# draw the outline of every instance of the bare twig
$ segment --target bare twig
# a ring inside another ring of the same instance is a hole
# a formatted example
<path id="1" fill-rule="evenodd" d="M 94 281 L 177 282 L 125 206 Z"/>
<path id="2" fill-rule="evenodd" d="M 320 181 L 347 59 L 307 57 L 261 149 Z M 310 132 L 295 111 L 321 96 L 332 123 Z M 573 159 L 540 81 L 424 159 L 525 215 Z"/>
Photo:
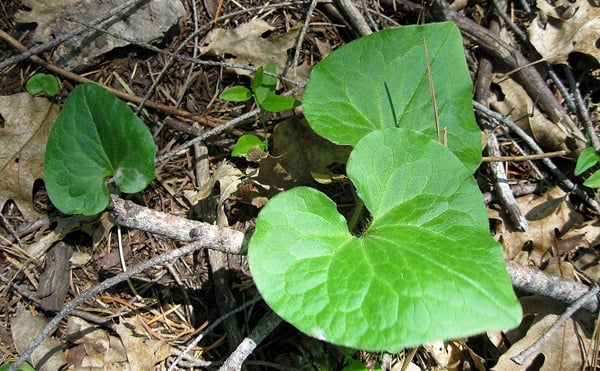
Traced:
<path id="1" fill-rule="evenodd" d="M 251 332 L 228 357 L 224 364 L 220 367 L 219 371 L 230 371 L 241 370 L 243 362 L 249 357 L 256 348 L 283 320 L 278 315 L 271 311 L 261 319 L 257 325 L 253 328 Z"/>
<path id="2" fill-rule="evenodd" d="M 312 0 L 308 10 L 303 24 L 297 39 L 296 44 L 293 60 L 292 61 L 293 77 L 296 78 L 297 74 L 297 68 L 302 44 L 309 26 L 311 18 L 318 2 L 317 0 Z"/>
<path id="3" fill-rule="evenodd" d="M 185 349 L 180 353 L 178 357 L 169 368 L 168 371 L 174 370 L 183 357 L 203 339 L 206 334 L 211 332 L 227 318 L 255 304 L 262 299 L 259 295 L 258 296 L 243 304 L 238 307 L 230 312 L 222 316 L 216 320 L 194 339 L 191 343 L 187 345 Z"/>
<path id="4" fill-rule="evenodd" d="M 546 296 L 567 303 L 572 303 L 588 291 L 589 287 L 578 282 L 561 277 L 548 274 L 534 267 L 526 266 L 507 260 L 506 263 L 508 272 L 514 287 L 524 292 Z M 600 301 L 596 298 L 590 298 L 582 307 L 592 312 L 597 312 L 600 308 Z"/>
<path id="5" fill-rule="evenodd" d="M 516 162 L 527 161 L 540 160 L 546 158 L 562 157 L 566 156 L 570 153 L 564 149 L 559 151 L 548 152 L 541 154 L 537 154 L 517 156 L 486 156 L 482 157 L 482 162 L 509 162 L 507 161 Z"/>
<path id="6" fill-rule="evenodd" d="M 583 307 L 587 302 L 593 298 L 595 298 L 600 290 L 600 286 L 596 282 L 587 292 L 569 306 L 565 311 L 551 326 L 548 330 L 529 347 L 510 359 L 521 366 L 525 361 L 528 358 L 535 353 L 548 341 L 552 338 L 552 337 L 576 311 Z"/>
<path id="7" fill-rule="evenodd" d="M 556 166 L 549 158 L 540 159 L 544 164 L 567 190 L 574 193 L 583 200 L 599 214 L 600 214 L 600 204 L 595 199 L 591 197 L 575 183 L 574 183 L 560 170 Z M 527 133 L 511 120 L 504 116 L 486 107 L 478 102 L 474 101 L 473 104 L 476 109 L 485 115 L 504 124 L 508 127 L 522 139 L 526 142 L 533 151 L 539 154 L 544 153 L 537 143 Z"/>
<path id="8" fill-rule="evenodd" d="M 364 18 L 352 1 L 348 0 L 334 0 L 334 3 L 339 10 L 343 14 L 359 37 L 369 35 L 373 32 Z"/>
<path id="9" fill-rule="evenodd" d="M 600 152 L 600 141 L 597 135 L 593 124 L 588 113 L 574 77 L 569 67 L 565 65 L 564 69 L 567 79 L 571 88 L 575 103 L 577 109 L 576 112 L 580 119 L 584 124 L 588 133 L 591 142 L 594 149 L 598 152 Z"/>
<path id="10" fill-rule="evenodd" d="M 507 211 L 511 220 L 518 231 L 526 231 L 528 228 L 528 223 L 515 199 L 511 189 L 508 183 L 507 176 L 502 162 L 491 162 L 490 166 L 494 175 L 494 180 L 495 190 L 502 204 Z M 490 134 L 487 141 L 487 150 L 489 154 L 499 155 L 500 151 L 496 135 Z"/>
<path id="11" fill-rule="evenodd" d="M 111 198 L 112 213 L 115 218 L 116 223 L 126 227 L 138 229 L 168 237 L 179 241 L 188 242 L 197 242 L 208 248 L 234 254 L 245 254 L 245 233 L 228 228 L 223 228 L 210 224 L 179 217 L 140 206 L 130 201 L 126 201 L 113 195 Z"/>

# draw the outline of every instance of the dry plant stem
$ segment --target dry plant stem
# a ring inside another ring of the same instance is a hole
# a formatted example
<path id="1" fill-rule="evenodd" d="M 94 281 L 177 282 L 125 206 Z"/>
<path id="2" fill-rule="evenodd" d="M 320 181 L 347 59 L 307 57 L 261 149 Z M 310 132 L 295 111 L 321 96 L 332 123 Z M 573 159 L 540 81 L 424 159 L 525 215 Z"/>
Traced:
<path id="1" fill-rule="evenodd" d="M 575 281 L 548 274 L 536 268 L 528 266 L 524 266 L 506 259 L 507 270 L 511 279 L 513 286 L 523 292 L 540 295 L 547 296 L 565 303 L 573 303 L 588 291 L 589 287 Z M 600 311 L 600 303 L 597 297 L 592 297 L 584 303 L 582 307 L 594 313 Z"/>
<path id="2" fill-rule="evenodd" d="M 63 319 L 79 306 L 97 295 L 121 282 L 125 281 L 137 274 L 156 266 L 190 254 L 207 247 L 206 239 L 201 239 L 185 246 L 168 252 L 162 255 L 157 256 L 137 265 L 131 266 L 127 272 L 123 272 L 104 281 L 79 295 L 65 305 L 61 311 L 47 324 L 14 364 L 11 366 L 10 370 L 14 371 L 24 362 L 30 358 L 32 353 L 41 343 L 45 338 L 49 336 Z M 213 246 L 218 245 L 214 243 L 209 244 Z"/>
<path id="3" fill-rule="evenodd" d="M 199 243 L 208 248 L 232 254 L 245 254 L 247 248 L 244 233 L 233 229 L 220 227 L 210 224 L 179 217 L 140 206 L 132 202 L 121 199 L 111 194 L 111 202 L 112 214 L 118 224 L 125 227 L 138 229 L 184 242 L 192 242 Z"/>
<path id="4" fill-rule="evenodd" d="M 302 46 L 302 44 L 309 26 L 312 16 L 318 2 L 318 0 L 312 0 L 308 10 L 303 24 L 299 34 L 296 42 L 294 56 L 292 61 L 293 77 L 297 79 L 297 69 L 300 53 Z"/>
<path id="5" fill-rule="evenodd" d="M 347 20 L 355 32 L 359 37 L 369 35 L 373 32 L 364 18 L 352 1 L 348 0 L 334 0 L 333 2 L 340 12 Z"/>
<path id="6" fill-rule="evenodd" d="M 61 35 L 50 41 L 29 50 L 21 51 L 21 54 L 6 60 L 0 63 L 0 70 L 17 63 L 55 47 L 65 41 L 77 35 L 89 30 L 89 26 L 79 26 Z M 91 25 L 96 25 L 107 20 L 112 17 L 133 6 L 137 3 L 143 4 L 149 0 L 129 0 L 101 15 L 90 22 Z"/>
<path id="7" fill-rule="evenodd" d="M 237 348 L 230 354 L 225 362 L 219 369 L 221 371 L 232 371 L 241 370 L 243 362 L 249 357 L 256 348 L 282 321 L 280 317 L 272 311 L 271 311 L 261 319 L 257 325 L 253 328 L 248 337 L 244 338 Z"/>
<path id="8" fill-rule="evenodd" d="M 206 334 L 211 332 L 218 326 L 227 318 L 257 303 L 263 298 L 259 294 L 256 297 L 245 303 L 241 305 L 227 314 L 220 317 L 216 320 L 201 333 L 189 344 L 186 347 L 179 355 L 178 357 L 169 368 L 168 371 L 172 371 L 184 357 L 188 353 L 203 339 Z"/>
<path id="9" fill-rule="evenodd" d="M 553 174 L 566 189 L 566 190 L 575 194 L 593 208 L 596 213 L 600 214 L 600 205 L 596 200 L 592 198 L 576 184 L 571 181 L 563 172 L 559 170 L 553 162 L 548 158 L 540 159 L 544 164 Z M 483 114 L 502 123 L 508 127 L 529 145 L 533 151 L 539 154 L 544 153 L 537 143 L 523 130 L 511 120 L 504 116 L 475 101 L 473 103 L 475 108 Z"/>
<path id="10" fill-rule="evenodd" d="M 568 155 L 569 151 L 564 150 L 549 152 L 543 154 L 539 154 L 516 156 L 486 156 L 482 157 L 482 162 L 509 162 L 507 161 L 516 162 L 527 161 L 540 160 L 544 158 L 564 157 Z"/>
<path id="11" fill-rule="evenodd" d="M 511 357 L 514 362 L 521 365 L 531 356 L 535 353 L 538 353 L 540 348 L 559 330 L 572 315 L 591 299 L 597 297 L 598 292 L 600 292 L 600 286 L 595 282 L 590 289 L 583 295 L 569 306 L 566 310 L 550 327 L 547 331 L 528 348 L 519 353 L 518 355 Z"/>

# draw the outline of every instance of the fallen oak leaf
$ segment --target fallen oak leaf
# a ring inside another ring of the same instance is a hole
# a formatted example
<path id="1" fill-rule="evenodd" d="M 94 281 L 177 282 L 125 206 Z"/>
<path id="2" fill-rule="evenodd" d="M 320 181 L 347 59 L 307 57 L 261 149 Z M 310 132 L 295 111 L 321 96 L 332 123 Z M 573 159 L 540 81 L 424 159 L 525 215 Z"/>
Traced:
<path id="1" fill-rule="evenodd" d="M 27 93 L 22 93 L 9 96 L 0 96 L 0 115 L 4 118 L 5 124 L 0 127 L 0 171 L 3 175 L 0 179 L 0 208 L 4 205 L 7 200 L 12 200 L 16 203 L 26 220 L 33 220 L 39 213 L 35 209 L 32 202 L 34 181 L 43 178 L 44 154 L 49 133 L 59 112 L 59 107 L 43 97 L 34 97 Z"/>

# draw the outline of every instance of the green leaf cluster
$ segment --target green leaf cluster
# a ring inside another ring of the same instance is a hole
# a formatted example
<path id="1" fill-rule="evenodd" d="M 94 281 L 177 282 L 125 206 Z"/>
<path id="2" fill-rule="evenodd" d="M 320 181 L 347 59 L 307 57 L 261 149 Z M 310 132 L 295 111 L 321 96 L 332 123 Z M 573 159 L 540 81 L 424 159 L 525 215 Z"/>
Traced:
<path id="1" fill-rule="evenodd" d="M 278 80 L 276 77 L 276 67 L 274 61 L 270 60 L 266 66 L 258 68 L 251 82 L 251 89 L 241 86 L 235 86 L 225 89 L 219 96 L 220 99 L 236 102 L 242 102 L 247 101 L 253 98 L 258 107 L 263 111 L 272 112 L 276 113 L 291 109 L 300 105 L 301 103 L 293 97 L 278 95 L 276 91 Z M 267 150 L 267 142 L 254 135 L 248 134 L 241 137 L 236 143 L 232 152 L 232 156 L 244 156 L 248 154 L 251 149 L 257 146 L 262 150 Z M 261 115 L 261 121 L 263 116 Z"/>
<path id="2" fill-rule="evenodd" d="M 278 80 L 276 77 L 276 67 L 274 61 L 270 60 L 266 66 L 258 68 L 251 82 L 251 90 L 243 86 L 234 86 L 224 90 L 219 96 L 219 98 L 230 101 L 239 102 L 247 101 L 254 98 L 256 104 L 262 109 L 268 112 L 280 112 L 291 109 L 300 105 L 299 101 L 292 97 L 279 95 L 276 93 L 276 89 Z"/>
<path id="3" fill-rule="evenodd" d="M 313 129 L 327 139 L 354 147 L 347 163 L 347 175 L 373 219 L 363 233 L 354 236 L 333 201 L 320 191 L 305 187 L 295 188 L 273 197 L 260 212 L 248 252 L 250 267 L 256 284 L 266 302 L 283 318 L 307 334 L 336 344 L 359 349 L 394 351 L 436 340 L 468 336 L 488 330 L 513 327 L 519 324 L 522 313 L 506 271 L 501 246 L 490 236 L 486 210 L 479 190 L 472 174 L 479 164 L 481 150 L 480 133 L 472 113 L 470 80 L 459 31 L 452 22 L 385 30 L 353 42 L 337 50 L 315 67 L 304 96 L 304 111 Z M 447 147 L 438 142 L 430 81 L 434 84 L 441 126 L 447 129 Z"/>
<path id="4" fill-rule="evenodd" d="M 105 209 L 109 201 L 108 181 L 113 181 L 120 191 L 127 193 L 135 193 L 144 189 L 154 178 L 155 167 L 154 160 L 156 152 L 152 136 L 145 125 L 124 102 L 118 99 L 106 89 L 93 83 L 86 83 L 75 88 L 69 95 L 50 133 L 45 153 L 44 176 L 46 188 L 51 201 L 62 213 L 73 214 L 95 215 Z"/>
<path id="5" fill-rule="evenodd" d="M 592 147 L 586 147 L 580 154 L 577 160 L 575 169 L 573 174 L 577 176 L 590 169 L 599 163 L 600 163 L 600 154 Z M 583 185 L 592 188 L 600 188 L 600 170 L 596 170 L 584 181 Z"/>

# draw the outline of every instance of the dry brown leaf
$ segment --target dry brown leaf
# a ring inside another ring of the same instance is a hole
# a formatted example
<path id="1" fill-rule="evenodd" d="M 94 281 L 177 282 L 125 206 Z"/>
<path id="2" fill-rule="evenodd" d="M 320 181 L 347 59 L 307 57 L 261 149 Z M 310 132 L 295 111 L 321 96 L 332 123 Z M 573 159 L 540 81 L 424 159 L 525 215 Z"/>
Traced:
<path id="1" fill-rule="evenodd" d="M 550 151 L 565 150 L 569 150 L 566 145 L 567 133 L 566 128 L 561 128 L 547 119 L 535 106 L 532 100 L 522 87 L 513 80 L 509 78 L 495 79 L 494 83 L 501 89 L 501 94 L 495 97 L 491 97 L 489 103 L 492 108 L 498 112 L 508 117 L 535 139 L 544 149 Z"/>
<path id="2" fill-rule="evenodd" d="M 0 184 L 0 209 L 9 198 L 14 201 L 27 220 L 32 220 L 39 215 L 32 205 L 33 187 L 35 180 L 43 178 L 43 168 L 46 144 L 49 133 L 59 112 L 59 107 L 51 103 L 48 99 L 41 97 L 33 97 L 26 92 L 9 96 L 0 96 L 0 114 L 4 119 L 4 125 L 0 127 Z"/>
<path id="3" fill-rule="evenodd" d="M 127 362 L 127 355 L 125 349 L 118 339 L 111 336 L 104 330 L 78 317 L 72 316 L 68 318 L 67 329 L 67 334 L 73 339 L 73 343 L 80 346 L 70 348 L 67 352 L 67 357 L 70 363 L 74 364 L 76 369 L 87 368 L 92 368 L 108 370 L 119 369 L 124 368 L 119 365 Z"/>
<path id="4" fill-rule="evenodd" d="M 121 323 L 114 326 L 127 352 L 127 359 L 131 370 L 153 370 L 156 364 L 165 360 L 170 354 L 169 346 L 165 343 L 148 337 L 145 330 L 140 322 L 140 318 L 134 317 L 131 321 L 125 322 L 122 318 Z"/>
<path id="5" fill-rule="evenodd" d="M 285 173 L 281 183 L 274 179 L 264 180 L 269 184 L 273 184 L 282 188 L 290 188 L 296 185 L 310 184 L 314 179 L 314 175 L 319 175 L 319 181 L 326 176 L 333 178 L 337 175 L 332 173 L 326 168 L 333 163 L 345 164 L 351 150 L 351 146 L 342 146 L 334 144 L 315 133 L 304 119 L 291 118 L 280 123 L 274 128 L 273 137 L 273 154 L 268 161 L 260 161 L 260 177 L 280 176 Z"/>
<path id="6" fill-rule="evenodd" d="M 537 0 L 536 4 L 539 10 L 539 16 L 528 26 L 528 33 L 531 42 L 544 59 L 550 63 L 557 64 L 567 64 L 567 58 L 571 52 L 580 52 L 593 57 L 600 63 L 600 49 L 597 45 L 600 41 L 600 3 L 590 0 L 577 0 L 573 1 L 565 0 L 552 1 L 546 0 Z"/>
<path id="7" fill-rule="evenodd" d="M 76 230 L 82 231 L 92 237 L 93 245 L 97 246 L 115 224 L 113 220 L 109 217 L 109 212 L 104 212 L 97 216 L 92 216 L 76 215 L 64 217 L 62 216 L 55 216 L 50 218 L 50 224 L 55 225 L 49 232 L 46 230 L 42 231 L 41 236 L 38 236 L 33 243 L 27 246 L 26 250 L 29 255 L 37 258 L 41 258 L 51 245 L 58 241 L 63 240 L 66 235 Z"/>
<path id="8" fill-rule="evenodd" d="M 278 74 L 285 70 L 288 59 L 288 50 L 294 47 L 300 28 L 293 28 L 284 33 L 262 37 L 266 33 L 275 29 L 262 19 L 254 19 L 249 22 L 242 24 L 234 29 L 214 29 L 205 38 L 204 46 L 200 49 L 200 53 L 219 56 L 229 63 L 257 67 L 264 66 L 273 58 Z M 307 78 L 310 72 L 310 66 L 303 64 L 296 67 L 296 78 L 303 80 Z M 251 76 L 252 71 L 237 68 L 233 71 L 240 75 Z M 292 77 L 292 71 L 288 71 L 287 76 Z M 229 58 L 225 56 L 234 56 Z"/>
<path id="9" fill-rule="evenodd" d="M 214 187 L 217 182 L 219 183 L 221 197 L 222 201 L 226 200 L 229 196 L 237 190 L 237 186 L 241 183 L 244 176 L 243 172 L 225 159 L 217 168 L 206 183 L 202 184 L 197 190 L 184 190 L 184 196 L 186 201 L 195 206 L 200 201 L 212 196 Z"/>
<path id="10" fill-rule="evenodd" d="M 502 228 L 496 234 L 504 249 L 507 259 L 514 259 L 526 246 L 528 251 L 526 260 L 532 261 L 538 266 L 543 265 L 541 260 L 547 260 L 552 256 L 551 247 L 556 244 L 556 233 L 562 236 L 572 228 L 579 226 L 583 223 L 583 218 L 568 200 L 566 193 L 558 187 L 553 187 L 541 196 L 533 195 L 516 198 L 519 206 L 529 223 L 529 229 L 524 232 L 516 232 L 512 230 L 510 222 L 502 222 Z M 502 220 L 503 216 L 497 216 Z"/>
<path id="11" fill-rule="evenodd" d="M 47 324 L 48 320 L 41 316 L 32 315 L 27 309 L 20 309 L 17 314 L 11 321 L 11 328 L 13 343 L 18 353 L 21 354 L 26 350 L 34 339 Z M 31 356 L 31 361 L 36 370 L 41 371 L 53 371 L 58 370 L 67 363 L 65 356 L 61 349 L 61 345 L 59 341 L 50 336 L 45 339 L 34 351 Z M 37 364 L 42 361 L 42 364 Z"/>
<path id="12" fill-rule="evenodd" d="M 544 362 L 540 370 L 579 370 L 584 369 L 584 358 L 587 351 L 590 347 L 592 334 L 594 329 L 594 316 L 586 311 L 579 311 L 553 336 L 539 349 L 544 357 Z M 533 321 L 529 328 L 515 330 L 507 334 L 513 344 L 500 358 L 493 370 L 504 371 L 527 370 L 536 355 L 527 360 L 524 365 L 519 366 L 510 359 L 535 342 L 552 324 L 565 309 L 567 306 L 549 298 L 538 296 L 520 298 L 525 318 L 533 314 Z"/>
<path id="13" fill-rule="evenodd" d="M 75 36 L 57 47 L 52 56 L 52 62 L 71 69 L 79 69 L 94 64 L 100 56 L 115 48 L 124 46 L 130 43 L 124 39 L 131 39 L 146 43 L 150 43 L 161 39 L 168 30 L 177 24 L 178 19 L 185 14 L 185 9 L 180 0 L 151 0 L 127 12 L 127 16 L 123 20 L 113 17 L 109 24 L 108 32 L 124 38 L 117 38 L 99 31 Z M 33 39 L 38 42 L 46 42 L 53 36 L 61 35 L 82 24 L 88 24 L 99 16 L 122 4 L 121 0 L 86 1 L 66 0 L 27 0 L 23 3 L 31 10 L 19 10 L 14 18 L 20 23 L 38 23 Z M 70 22 L 66 19 L 76 20 Z"/>

